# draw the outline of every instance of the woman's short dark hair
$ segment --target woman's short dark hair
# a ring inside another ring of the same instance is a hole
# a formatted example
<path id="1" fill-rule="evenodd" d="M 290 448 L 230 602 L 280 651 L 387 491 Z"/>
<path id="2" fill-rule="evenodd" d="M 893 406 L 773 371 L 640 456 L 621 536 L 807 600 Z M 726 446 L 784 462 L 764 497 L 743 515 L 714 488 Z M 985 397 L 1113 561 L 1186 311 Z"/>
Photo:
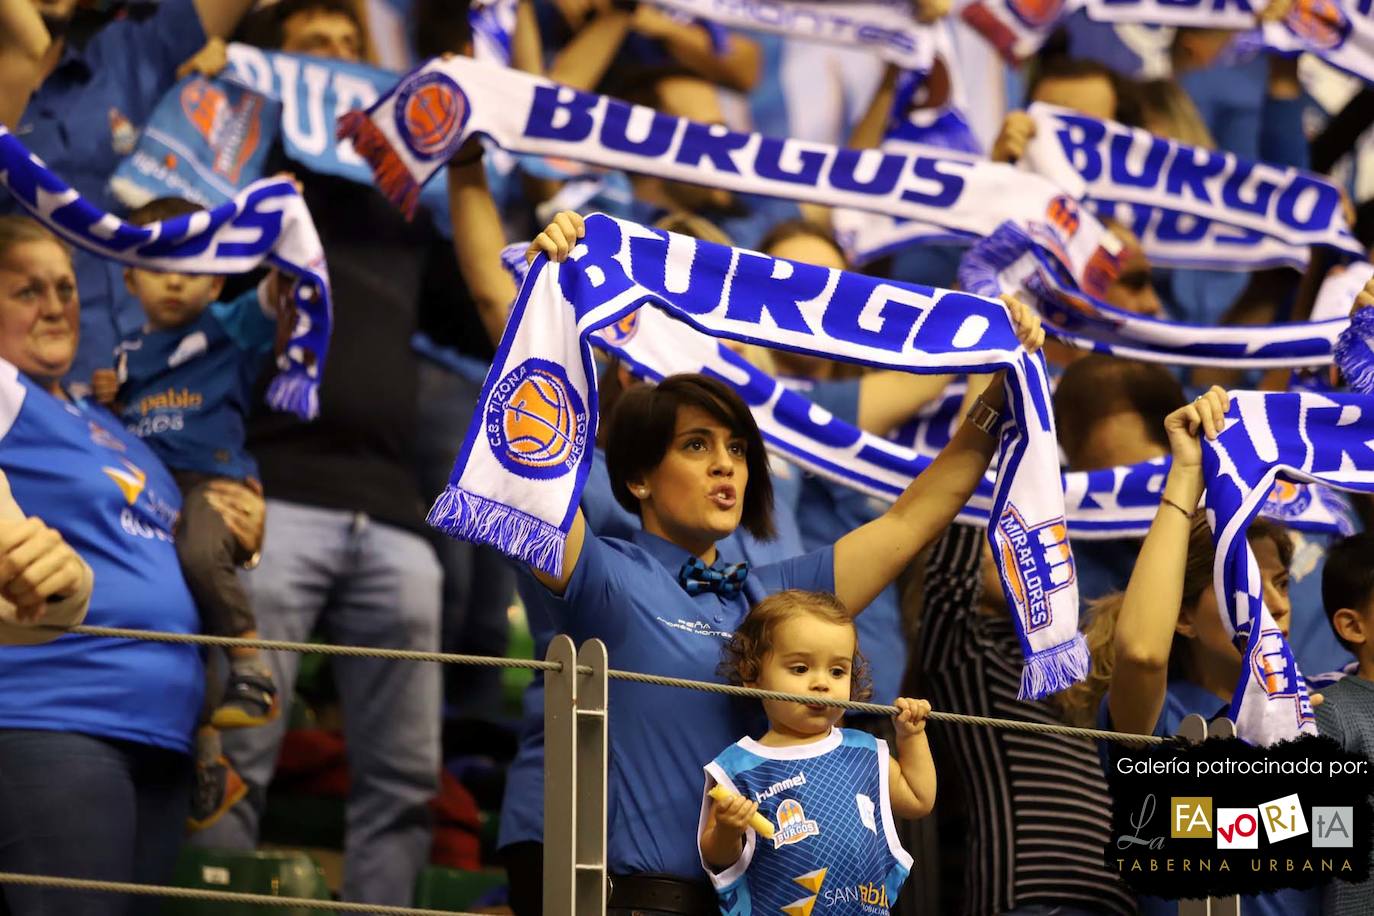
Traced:
<path id="1" fill-rule="evenodd" d="M 1054 393 L 1053 406 L 1060 441 L 1072 463 L 1079 448 L 1095 422 L 1114 413 L 1131 412 L 1141 417 L 1144 428 L 1154 444 L 1167 449 L 1168 442 L 1163 420 L 1172 412 L 1187 403 L 1182 387 L 1176 378 L 1163 366 L 1121 359 L 1103 354 L 1090 354 L 1071 363 L 1064 372 Z"/>
<path id="2" fill-rule="evenodd" d="M 683 407 L 697 407 L 712 416 L 746 442 L 745 458 L 749 476 L 744 492 L 741 525 L 759 540 L 770 540 L 776 535 L 773 520 L 773 493 L 764 441 L 750 410 L 734 390 L 720 380 L 703 374 L 680 374 L 667 377 L 656 385 L 634 386 L 621 394 L 610 417 L 606 444 L 606 459 L 612 490 L 618 503 L 637 517 L 640 513 L 640 503 L 630 492 L 628 482 L 645 476 L 661 463 L 674 437 L 678 414 Z"/>

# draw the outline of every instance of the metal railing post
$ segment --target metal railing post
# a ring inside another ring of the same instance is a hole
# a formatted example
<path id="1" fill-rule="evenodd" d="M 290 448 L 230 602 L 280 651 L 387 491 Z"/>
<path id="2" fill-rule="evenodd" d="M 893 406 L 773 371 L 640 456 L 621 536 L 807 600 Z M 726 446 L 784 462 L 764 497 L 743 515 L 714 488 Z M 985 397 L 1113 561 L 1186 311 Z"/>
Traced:
<path id="1" fill-rule="evenodd" d="M 600 640 L 592 639 L 581 645 L 577 659 L 579 666 L 592 668 L 591 673 L 579 678 L 576 711 L 576 756 L 575 849 L 576 911 L 580 914 L 601 914 L 605 912 L 607 901 L 607 773 L 608 751 L 608 659 L 606 647 Z"/>
<path id="2" fill-rule="evenodd" d="M 578 652 L 569 636 L 559 635 L 551 643 L 545 659 L 562 665 L 561 670 L 545 672 L 545 763 L 543 912 L 548 916 L 585 916 L 604 913 L 606 904 L 606 811 L 608 662 L 604 643 L 589 639 Z M 590 674 L 578 674 L 577 667 L 591 668 Z"/>
<path id="3" fill-rule="evenodd" d="M 549 645 L 545 660 L 562 665 L 559 671 L 547 670 L 544 676 L 545 774 L 544 779 L 544 856 L 543 913 L 547 916 L 576 916 L 575 897 L 575 804 L 577 772 L 576 737 L 576 705 L 578 682 L 575 645 L 569 636 L 560 634 Z"/>
<path id="4" fill-rule="evenodd" d="M 1200 743 L 1208 737 L 1220 737 L 1227 738 L 1235 736 L 1234 723 L 1227 718 L 1221 718 L 1209 724 L 1201 715 L 1193 714 L 1186 717 L 1180 724 L 1176 735 L 1192 743 Z M 1179 899 L 1178 916 L 1239 916 L 1239 895 L 1205 899 Z"/>

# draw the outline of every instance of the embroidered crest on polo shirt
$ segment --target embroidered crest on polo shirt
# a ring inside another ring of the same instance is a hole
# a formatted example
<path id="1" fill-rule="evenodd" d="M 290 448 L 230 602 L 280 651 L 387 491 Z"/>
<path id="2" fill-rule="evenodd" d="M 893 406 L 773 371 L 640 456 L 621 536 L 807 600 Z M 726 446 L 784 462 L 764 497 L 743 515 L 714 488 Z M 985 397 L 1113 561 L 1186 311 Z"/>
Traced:
<path id="1" fill-rule="evenodd" d="M 111 107 L 109 111 L 109 122 L 112 147 L 115 153 L 121 156 L 131 155 L 137 143 L 140 132 L 117 108 Z"/>

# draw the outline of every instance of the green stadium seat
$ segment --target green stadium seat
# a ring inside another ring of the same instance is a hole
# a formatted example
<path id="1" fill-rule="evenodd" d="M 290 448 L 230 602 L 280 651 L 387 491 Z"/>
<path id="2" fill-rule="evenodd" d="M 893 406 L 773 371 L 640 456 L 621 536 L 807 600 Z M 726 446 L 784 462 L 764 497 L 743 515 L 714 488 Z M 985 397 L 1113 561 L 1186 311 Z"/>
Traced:
<path id="1" fill-rule="evenodd" d="M 205 849 L 185 846 L 179 859 L 172 884 L 179 887 L 324 900 L 331 899 L 323 873 L 314 860 L 306 853 L 280 850 L 238 851 Z M 178 900 L 167 900 L 161 910 L 161 916 L 264 916 L 267 912 L 277 916 L 328 916 L 332 911 L 294 907 L 266 909 L 260 905 Z"/>
<path id="2" fill-rule="evenodd" d="M 443 910 L 467 910 L 475 906 L 480 898 L 489 892 L 506 884 L 505 873 L 497 871 L 462 871 L 436 866 L 427 866 L 417 878 L 414 903 L 415 907 Z"/>

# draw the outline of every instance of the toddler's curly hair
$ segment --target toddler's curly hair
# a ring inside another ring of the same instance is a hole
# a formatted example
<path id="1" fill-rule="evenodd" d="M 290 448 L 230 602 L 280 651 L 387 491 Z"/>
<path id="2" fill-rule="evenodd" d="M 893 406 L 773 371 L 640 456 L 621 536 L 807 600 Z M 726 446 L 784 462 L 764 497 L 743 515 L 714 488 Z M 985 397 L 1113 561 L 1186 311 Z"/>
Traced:
<path id="1" fill-rule="evenodd" d="M 758 679 L 765 656 L 773 649 L 773 632 L 781 622 L 803 614 L 809 614 L 827 622 L 853 626 L 853 616 L 840 599 L 832 593 L 793 589 L 774 593 L 755 605 L 724 648 L 722 661 L 716 672 L 732 685 L 742 686 Z M 851 666 L 851 686 L 849 700 L 866 701 L 872 696 L 872 686 L 867 659 L 859 649 L 856 638 L 855 651 Z"/>

